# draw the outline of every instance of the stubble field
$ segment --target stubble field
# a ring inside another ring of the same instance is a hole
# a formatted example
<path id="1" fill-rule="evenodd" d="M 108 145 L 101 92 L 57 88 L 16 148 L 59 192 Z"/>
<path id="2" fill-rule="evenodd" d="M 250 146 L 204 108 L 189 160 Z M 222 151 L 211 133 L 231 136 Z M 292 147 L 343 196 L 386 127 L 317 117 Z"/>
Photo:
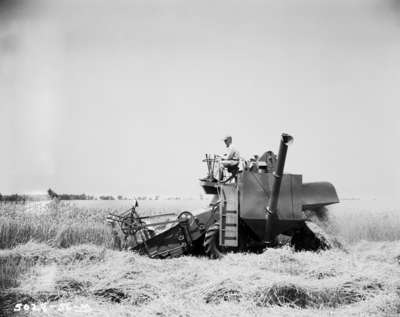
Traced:
<path id="1" fill-rule="evenodd" d="M 0 204 L 0 313 L 4 316 L 18 315 L 41 316 L 269 316 L 398 316 L 400 312 L 400 206 L 394 202 L 383 200 L 347 200 L 329 210 L 330 229 L 344 242 L 346 250 L 330 250 L 317 253 L 307 252 L 295 252 L 289 247 L 265 250 L 262 254 L 229 254 L 221 260 L 209 260 L 205 258 L 188 256 L 175 259 L 153 260 L 130 252 L 113 250 L 111 230 L 104 220 L 108 213 L 122 211 L 130 207 L 130 201 L 49 202 L 20 205 L 10 204 Z M 184 201 L 141 201 L 139 209 L 142 215 L 189 210 L 198 210 L 208 202 L 188 200 Z"/>

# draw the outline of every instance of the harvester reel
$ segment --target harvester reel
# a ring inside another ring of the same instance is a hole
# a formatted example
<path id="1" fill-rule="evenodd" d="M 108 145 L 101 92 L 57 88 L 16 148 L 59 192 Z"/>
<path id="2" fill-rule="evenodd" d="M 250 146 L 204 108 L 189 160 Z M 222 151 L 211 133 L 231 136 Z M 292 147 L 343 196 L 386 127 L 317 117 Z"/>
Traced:
<path id="1" fill-rule="evenodd" d="M 134 228 L 132 224 L 124 219 L 120 224 L 121 230 L 125 235 L 132 235 L 136 233 L 137 229 Z"/>
<path id="2" fill-rule="evenodd" d="M 128 216 L 126 220 L 125 218 L 121 223 L 121 231 L 127 236 L 135 236 L 136 238 L 140 237 L 140 239 L 144 241 L 151 238 L 155 235 L 155 231 L 152 229 L 147 228 L 142 226 L 139 226 L 133 222 L 133 224 Z"/>
<path id="3" fill-rule="evenodd" d="M 126 235 L 134 235 L 140 228 L 140 226 L 138 226 L 135 220 L 130 215 L 123 218 L 120 223 L 121 231 Z"/>
<path id="4" fill-rule="evenodd" d="M 223 254 L 223 250 L 219 245 L 219 237 L 220 225 L 217 221 L 216 223 L 208 228 L 206 232 L 203 245 L 207 256 L 212 259 L 219 259 L 223 257 L 224 253 Z"/>

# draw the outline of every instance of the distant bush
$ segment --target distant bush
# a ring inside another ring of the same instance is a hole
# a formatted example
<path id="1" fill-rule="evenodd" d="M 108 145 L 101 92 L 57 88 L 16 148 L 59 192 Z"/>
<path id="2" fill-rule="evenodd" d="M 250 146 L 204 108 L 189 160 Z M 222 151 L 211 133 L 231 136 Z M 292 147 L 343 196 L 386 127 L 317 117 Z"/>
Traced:
<path id="1" fill-rule="evenodd" d="M 0 201 L 5 202 L 9 202 L 24 203 L 28 200 L 32 200 L 29 196 L 25 195 L 14 194 L 10 195 L 1 195 L 0 193 Z"/>
<path id="2" fill-rule="evenodd" d="M 94 196 L 83 194 L 58 194 L 54 191 L 52 189 L 48 189 L 47 193 L 50 198 L 50 199 L 67 200 L 93 200 L 94 198 Z"/>
<path id="3" fill-rule="evenodd" d="M 99 199 L 104 200 L 114 200 L 116 199 L 112 196 L 108 196 L 104 195 L 105 196 L 99 196 Z"/>

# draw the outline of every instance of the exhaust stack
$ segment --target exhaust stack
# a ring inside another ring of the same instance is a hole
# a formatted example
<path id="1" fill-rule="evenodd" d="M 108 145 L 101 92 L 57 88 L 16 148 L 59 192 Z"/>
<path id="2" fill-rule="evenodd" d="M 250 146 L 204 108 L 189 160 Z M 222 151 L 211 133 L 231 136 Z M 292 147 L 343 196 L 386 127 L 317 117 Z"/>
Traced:
<path id="1" fill-rule="evenodd" d="M 277 207 L 281 184 L 285 163 L 288 146 L 294 141 L 293 137 L 288 134 L 283 133 L 281 137 L 280 145 L 277 162 L 276 169 L 273 174 L 274 178 L 272 188 L 271 194 L 267 208 L 267 213 L 271 215 L 275 215 L 277 211 Z"/>

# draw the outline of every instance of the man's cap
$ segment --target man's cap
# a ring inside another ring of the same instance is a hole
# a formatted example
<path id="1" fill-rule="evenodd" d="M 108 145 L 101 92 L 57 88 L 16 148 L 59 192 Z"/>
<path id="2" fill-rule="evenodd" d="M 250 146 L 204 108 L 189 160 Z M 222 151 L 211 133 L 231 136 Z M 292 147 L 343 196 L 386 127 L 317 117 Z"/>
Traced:
<path id="1" fill-rule="evenodd" d="M 228 139 L 232 139 L 232 136 L 228 134 L 227 135 L 226 134 L 222 140 L 224 141 Z"/>

